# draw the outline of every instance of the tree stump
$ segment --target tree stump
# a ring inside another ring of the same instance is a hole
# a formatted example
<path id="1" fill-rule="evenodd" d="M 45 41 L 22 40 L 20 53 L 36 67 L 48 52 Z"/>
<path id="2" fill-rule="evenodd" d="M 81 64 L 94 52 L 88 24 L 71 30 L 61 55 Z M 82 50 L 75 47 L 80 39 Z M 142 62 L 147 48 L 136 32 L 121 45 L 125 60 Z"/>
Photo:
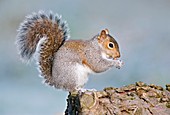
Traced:
<path id="1" fill-rule="evenodd" d="M 65 112 L 66 115 L 170 115 L 170 84 L 166 85 L 166 89 L 164 89 L 160 86 L 157 86 L 153 84 L 149 85 L 146 84 L 142 82 L 136 82 L 136 84 L 133 84 L 119 88 L 110 87 L 106 88 L 102 91 L 94 91 L 76 92 L 72 92 L 68 95 L 67 104 L 67 108 Z"/>

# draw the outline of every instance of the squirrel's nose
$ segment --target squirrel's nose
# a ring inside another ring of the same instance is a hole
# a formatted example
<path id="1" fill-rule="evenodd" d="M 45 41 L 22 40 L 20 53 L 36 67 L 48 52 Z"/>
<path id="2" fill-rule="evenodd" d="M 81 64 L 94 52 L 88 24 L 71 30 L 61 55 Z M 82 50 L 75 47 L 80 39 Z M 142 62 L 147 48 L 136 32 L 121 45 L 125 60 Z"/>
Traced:
<path id="1" fill-rule="evenodd" d="M 114 58 L 120 58 L 120 52 L 116 52 L 114 56 Z"/>

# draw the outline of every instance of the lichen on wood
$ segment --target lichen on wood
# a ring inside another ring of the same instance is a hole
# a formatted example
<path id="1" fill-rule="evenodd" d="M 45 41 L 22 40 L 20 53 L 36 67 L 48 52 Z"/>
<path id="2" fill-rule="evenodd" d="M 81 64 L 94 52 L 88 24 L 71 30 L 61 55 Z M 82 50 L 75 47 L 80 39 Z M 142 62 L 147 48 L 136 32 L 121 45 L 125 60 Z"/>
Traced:
<path id="1" fill-rule="evenodd" d="M 119 88 L 110 87 L 106 88 L 102 91 L 95 91 L 75 92 L 71 92 L 68 97 L 67 102 L 67 108 L 65 112 L 66 115 L 170 115 L 170 85 L 166 85 L 166 89 L 165 89 L 160 86 L 159 86 L 152 84 L 148 85 L 142 82 L 136 82 L 136 84 L 133 84 Z"/>

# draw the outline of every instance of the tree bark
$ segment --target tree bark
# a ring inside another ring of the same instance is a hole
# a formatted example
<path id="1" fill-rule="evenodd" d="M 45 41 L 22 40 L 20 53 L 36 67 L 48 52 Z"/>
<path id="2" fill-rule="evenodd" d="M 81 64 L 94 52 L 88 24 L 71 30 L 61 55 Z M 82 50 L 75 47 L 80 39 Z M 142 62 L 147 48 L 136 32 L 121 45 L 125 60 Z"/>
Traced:
<path id="1" fill-rule="evenodd" d="M 106 88 L 102 91 L 94 91 L 76 92 L 72 92 L 68 95 L 67 104 L 67 108 L 65 112 L 66 115 L 170 115 L 170 84 L 166 85 L 166 89 L 164 89 L 160 86 L 157 86 L 153 84 L 149 85 L 146 84 L 142 82 L 136 82 L 136 84 L 133 84 L 119 88 L 110 87 Z"/>

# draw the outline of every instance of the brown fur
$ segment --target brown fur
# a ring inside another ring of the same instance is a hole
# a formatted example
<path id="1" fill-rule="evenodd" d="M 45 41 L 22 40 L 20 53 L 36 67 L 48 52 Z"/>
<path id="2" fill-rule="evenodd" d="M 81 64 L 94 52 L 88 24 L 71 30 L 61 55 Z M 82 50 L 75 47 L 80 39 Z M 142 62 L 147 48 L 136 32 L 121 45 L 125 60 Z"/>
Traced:
<path id="1" fill-rule="evenodd" d="M 32 15 L 27 16 L 27 17 L 23 23 L 21 23 L 18 33 L 17 38 L 17 43 L 21 57 L 26 59 L 29 60 L 33 55 L 36 51 L 36 49 L 39 49 L 38 53 L 39 59 L 38 58 L 39 69 L 42 77 L 43 76 L 45 78 L 46 82 L 51 84 L 52 69 L 53 63 L 54 54 L 60 47 L 64 42 L 67 36 L 67 27 L 66 23 L 61 21 L 60 17 L 54 16 L 53 15 L 53 14 L 46 15 L 44 12 L 41 11 L 37 13 L 33 13 Z M 39 48 L 37 48 L 37 45 L 42 38 L 44 38 L 49 39 L 44 41 L 40 44 Z"/>

